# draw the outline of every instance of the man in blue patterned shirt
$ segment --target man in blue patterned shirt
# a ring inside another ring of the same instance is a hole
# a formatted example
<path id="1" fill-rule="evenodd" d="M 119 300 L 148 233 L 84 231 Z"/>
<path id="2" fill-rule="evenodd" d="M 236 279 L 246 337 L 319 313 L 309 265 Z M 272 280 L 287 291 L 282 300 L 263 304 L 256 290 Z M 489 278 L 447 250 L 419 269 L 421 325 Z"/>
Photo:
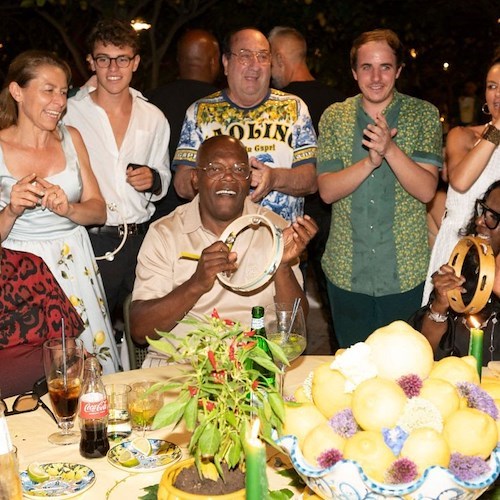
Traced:
<path id="1" fill-rule="evenodd" d="M 228 35 L 222 60 L 229 87 L 193 103 L 187 111 L 173 164 L 176 173 L 174 184 L 179 196 L 190 199 L 194 196 L 190 170 L 195 167 L 196 152 L 203 140 L 216 135 L 230 135 L 242 141 L 249 153 L 252 170 L 252 201 L 260 202 L 290 222 L 303 215 L 303 196 L 316 191 L 316 136 L 306 104 L 298 97 L 269 88 L 271 72 L 271 55 L 268 39 L 257 29 L 243 29 Z"/>

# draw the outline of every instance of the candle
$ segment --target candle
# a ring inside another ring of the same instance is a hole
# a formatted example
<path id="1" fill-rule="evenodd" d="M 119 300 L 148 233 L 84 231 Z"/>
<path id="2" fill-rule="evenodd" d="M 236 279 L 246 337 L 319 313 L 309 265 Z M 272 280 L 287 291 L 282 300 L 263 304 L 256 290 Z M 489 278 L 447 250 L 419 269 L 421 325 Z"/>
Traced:
<path id="1" fill-rule="evenodd" d="M 266 467 L 266 451 L 264 443 L 259 439 L 258 434 L 260 426 L 260 422 L 257 418 L 253 424 L 250 437 L 247 433 L 246 446 L 246 500 L 264 500 L 268 498 L 268 485 Z"/>
<path id="2" fill-rule="evenodd" d="M 476 360 L 477 370 L 478 370 L 479 378 L 481 379 L 482 368 L 483 348 L 483 330 L 479 328 L 479 323 L 471 315 L 471 323 L 475 325 L 470 330 L 469 355 L 473 356 Z"/>

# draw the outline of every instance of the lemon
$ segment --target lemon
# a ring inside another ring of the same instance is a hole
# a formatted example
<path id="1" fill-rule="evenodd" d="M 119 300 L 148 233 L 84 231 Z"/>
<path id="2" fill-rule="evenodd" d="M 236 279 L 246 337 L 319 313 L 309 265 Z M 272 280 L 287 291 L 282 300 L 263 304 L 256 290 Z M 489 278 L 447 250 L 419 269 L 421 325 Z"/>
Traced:
<path id="1" fill-rule="evenodd" d="M 344 448 L 344 459 L 350 459 L 358 462 L 367 476 L 379 482 L 384 482 L 384 476 L 387 470 L 396 458 L 390 449 L 385 443 L 381 433 L 373 431 L 361 431 L 347 439 Z"/>
<path id="2" fill-rule="evenodd" d="M 377 377 L 363 381 L 354 391 L 352 401 L 352 411 L 355 418 L 359 425 L 365 430 L 381 431 L 383 427 L 391 428 L 395 426 L 406 404 L 407 399 L 403 390 L 396 382 L 392 380 Z"/>
<path id="3" fill-rule="evenodd" d="M 118 457 L 118 461 L 122 466 L 127 467 L 133 467 L 139 464 L 139 461 L 135 455 L 128 450 L 123 450 Z"/>
<path id="4" fill-rule="evenodd" d="M 444 425 L 443 434 L 449 445 L 451 452 L 458 452 L 464 455 L 474 455 L 486 459 L 491 454 L 497 443 L 498 434 L 496 422 L 491 416 L 481 411 L 474 408 L 464 408 L 458 410 L 449 416 Z"/>
<path id="5" fill-rule="evenodd" d="M 484 390 L 494 399 L 500 399 L 500 380 L 487 377 L 483 377 L 481 381 L 480 387 Z"/>
<path id="6" fill-rule="evenodd" d="M 469 362 L 468 356 L 461 358 L 454 356 L 449 356 L 434 363 L 434 365 L 429 375 L 429 378 L 436 378 L 446 380 L 454 385 L 459 382 L 471 382 L 479 386 L 479 378 L 476 367 Z"/>
<path id="7" fill-rule="evenodd" d="M 395 380 L 404 375 L 415 374 L 424 380 L 428 376 L 432 368 L 434 359 L 432 347 L 426 338 L 419 332 L 403 321 L 395 321 L 388 325 L 375 330 L 364 342 L 371 347 L 371 356 L 376 365 L 379 377 Z"/>
<path id="8" fill-rule="evenodd" d="M 32 463 L 28 466 L 27 470 L 29 478 L 34 482 L 39 483 L 46 481 L 50 478 L 49 474 L 37 463 Z"/>
<path id="9" fill-rule="evenodd" d="M 439 433 L 435 430 L 430 428 L 418 428 L 410 433 L 403 446 L 400 456 L 408 458 L 414 462 L 417 466 L 419 476 L 430 466 L 435 465 L 439 465 L 444 467 L 448 467 L 450 459 L 450 449 L 443 435 Z"/>
<path id="10" fill-rule="evenodd" d="M 95 344 L 99 346 L 103 344 L 105 341 L 105 335 L 103 331 L 100 331 L 95 334 L 94 339 Z"/>
<path id="11" fill-rule="evenodd" d="M 307 462 L 315 466 L 319 466 L 317 459 L 324 452 L 333 449 L 343 452 L 345 443 L 345 439 L 334 431 L 330 425 L 326 422 L 317 426 L 308 433 L 303 441 L 302 450 L 303 455 Z"/>
<path id="12" fill-rule="evenodd" d="M 317 407 L 326 418 L 330 418 L 340 410 L 351 407 L 352 394 L 347 394 L 344 390 L 346 379 L 338 370 L 334 370 L 330 368 L 331 363 L 329 362 L 321 365 L 314 370 L 312 385 L 312 398 Z"/>
<path id="13" fill-rule="evenodd" d="M 152 448 L 151 444 L 147 438 L 143 437 L 135 437 L 131 442 L 131 446 L 137 451 L 146 456 L 150 456 L 152 452 Z"/>
<path id="14" fill-rule="evenodd" d="M 313 428 L 322 423 L 326 423 L 326 419 L 321 412 L 317 409 L 315 405 L 311 403 L 304 403 L 300 404 L 285 404 L 285 419 L 283 429 L 283 435 L 291 434 L 297 436 L 299 447 L 302 447 L 302 444 L 305 437 Z"/>
<path id="15" fill-rule="evenodd" d="M 436 378 L 429 378 L 424 380 L 420 393 L 420 397 L 434 404 L 441 414 L 443 421 L 444 421 L 454 412 L 460 408 L 460 397 L 455 387 L 449 382 L 445 380 Z"/>

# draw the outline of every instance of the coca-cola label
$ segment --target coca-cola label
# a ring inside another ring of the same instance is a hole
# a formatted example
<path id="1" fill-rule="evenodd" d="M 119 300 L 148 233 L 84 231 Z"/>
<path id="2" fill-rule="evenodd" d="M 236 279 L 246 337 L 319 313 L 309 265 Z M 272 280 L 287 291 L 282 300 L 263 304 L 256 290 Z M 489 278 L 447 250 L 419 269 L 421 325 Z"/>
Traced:
<path id="1" fill-rule="evenodd" d="M 87 419 L 98 419 L 103 418 L 108 416 L 109 411 L 107 398 L 103 394 L 97 393 L 89 393 L 84 395 L 80 399 L 80 418 Z"/>

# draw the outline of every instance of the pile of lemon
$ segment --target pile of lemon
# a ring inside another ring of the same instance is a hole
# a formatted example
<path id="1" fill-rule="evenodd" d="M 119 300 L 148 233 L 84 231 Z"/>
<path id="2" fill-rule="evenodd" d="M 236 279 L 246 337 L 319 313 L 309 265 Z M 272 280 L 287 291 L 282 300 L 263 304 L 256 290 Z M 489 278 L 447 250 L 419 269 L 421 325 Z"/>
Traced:
<path id="1" fill-rule="evenodd" d="M 500 422 L 485 412 L 468 406 L 468 402 L 457 389 L 457 383 L 464 382 L 477 384 L 494 399 L 496 407 L 500 409 L 500 380 L 484 377 L 480 384 L 475 358 L 469 357 L 450 357 L 434 362 L 432 349 L 426 338 L 406 323 L 398 321 L 377 330 L 363 343 L 344 351 L 338 351 L 331 361 L 319 366 L 295 393 L 296 402 L 286 405 L 286 418 L 283 434 L 295 434 L 304 457 L 311 465 L 319 466 L 318 459 L 323 453 L 333 449 L 340 451 L 343 458 L 357 461 L 368 476 L 376 481 L 385 482 L 386 472 L 397 458 L 408 458 L 416 464 L 419 477 L 430 465 L 449 466 L 451 453 L 488 458 L 496 446 L 500 435 Z M 344 409 L 351 409 L 358 430 L 347 437 L 336 432 L 328 420 Z M 403 445 L 396 456 L 384 438 L 383 430 L 394 429 L 405 419 L 412 422 Z M 398 381 L 409 375 L 417 375 L 421 385 L 417 398 L 408 397 Z M 345 363 L 357 348 L 358 352 L 367 349 L 369 357 L 360 357 L 363 366 L 356 367 L 355 362 Z M 418 413 L 423 406 L 421 419 Z"/>

